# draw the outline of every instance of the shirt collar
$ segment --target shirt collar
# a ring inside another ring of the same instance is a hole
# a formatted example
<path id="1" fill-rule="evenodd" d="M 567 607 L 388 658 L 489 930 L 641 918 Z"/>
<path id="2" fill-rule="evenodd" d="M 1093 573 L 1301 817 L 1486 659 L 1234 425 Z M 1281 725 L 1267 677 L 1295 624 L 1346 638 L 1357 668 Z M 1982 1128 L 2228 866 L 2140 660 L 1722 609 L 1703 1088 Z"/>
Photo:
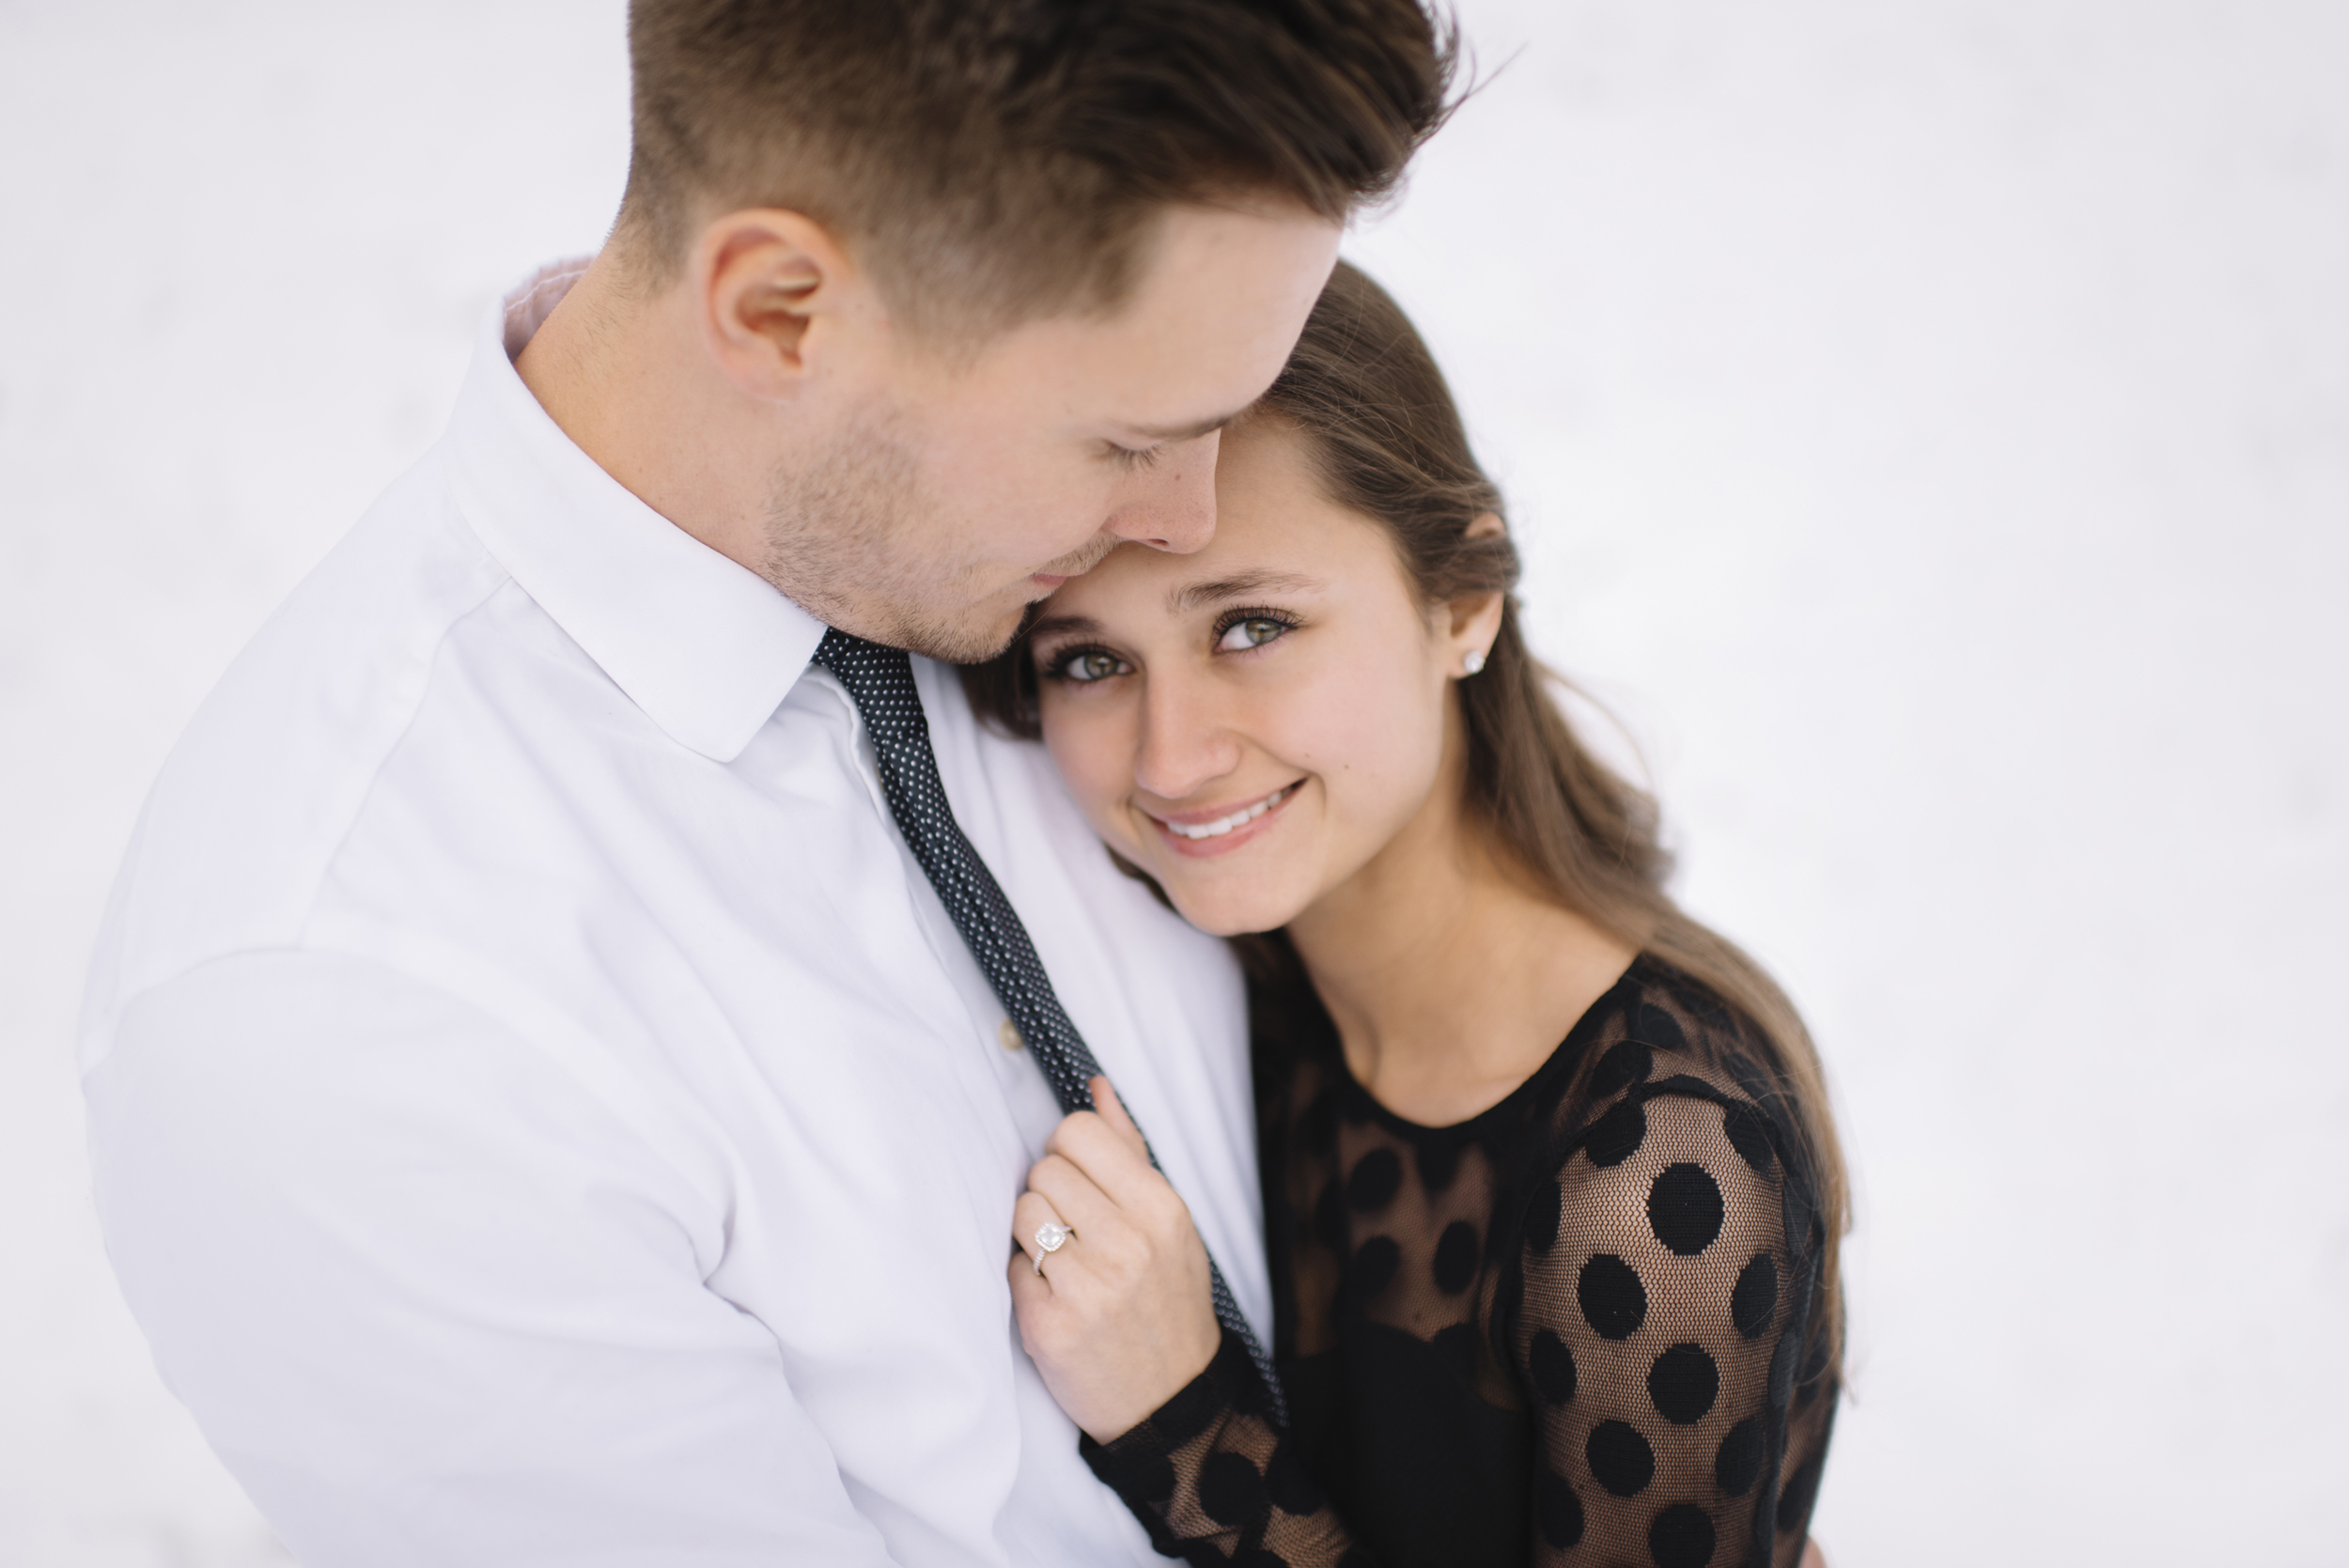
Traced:
<path id="1" fill-rule="evenodd" d="M 449 430 L 450 472 L 458 505 L 485 546 L 522 588 L 666 734 L 693 751 L 723 763 L 738 756 L 803 674 L 826 629 L 759 576 L 697 540 L 626 489 L 562 432 L 522 381 L 512 362 L 589 264 L 578 257 L 543 267 L 488 312 Z"/>

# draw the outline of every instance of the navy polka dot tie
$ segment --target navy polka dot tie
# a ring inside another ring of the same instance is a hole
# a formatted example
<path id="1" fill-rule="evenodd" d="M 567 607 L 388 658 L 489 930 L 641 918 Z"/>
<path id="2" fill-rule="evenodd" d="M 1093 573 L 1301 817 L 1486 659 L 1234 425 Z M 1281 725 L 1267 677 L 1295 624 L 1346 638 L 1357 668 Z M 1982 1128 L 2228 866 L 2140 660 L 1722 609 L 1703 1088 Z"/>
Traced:
<path id="1" fill-rule="evenodd" d="M 937 766 L 907 653 L 828 629 L 815 657 L 850 693 L 873 739 L 883 790 L 897 826 L 1066 1113 L 1094 1108 L 1088 1081 L 1101 1069 L 1060 1003 L 1021 921 L 955 819 Z M 1266 1353 L 1239 1310 L 1221 1271 L 1210 1257 L 1211 1289 L 1217 1319 L 1242 1341 L 1260 1372 L 1277 1412 L 1282 1410 L 1281 1389 Z"/>

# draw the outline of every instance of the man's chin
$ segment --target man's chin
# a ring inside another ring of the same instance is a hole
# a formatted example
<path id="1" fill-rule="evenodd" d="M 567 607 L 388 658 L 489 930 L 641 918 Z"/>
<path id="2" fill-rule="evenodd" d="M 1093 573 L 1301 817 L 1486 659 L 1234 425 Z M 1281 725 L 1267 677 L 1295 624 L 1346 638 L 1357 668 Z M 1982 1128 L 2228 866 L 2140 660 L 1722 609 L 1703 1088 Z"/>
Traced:
<path id="1" fill-rule="evenodd" d="M 946 664 L 972 664 L 987 662 L 1003 652 L 1013 642 L 1027 618 L 1028 604 L 1024 600 L 1006 607 L 992 605 L 975 608 L 957 620 L 935 619 L 902 625 L 893 635 L 877 639 Z"/>

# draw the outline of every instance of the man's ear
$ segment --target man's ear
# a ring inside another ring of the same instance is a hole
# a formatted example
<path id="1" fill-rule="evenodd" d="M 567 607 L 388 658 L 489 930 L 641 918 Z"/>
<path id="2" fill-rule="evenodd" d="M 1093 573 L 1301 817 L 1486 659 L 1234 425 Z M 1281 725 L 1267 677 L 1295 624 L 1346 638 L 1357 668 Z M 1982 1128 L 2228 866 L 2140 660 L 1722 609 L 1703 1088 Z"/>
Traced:
<path id="1" fill-rule="evenodd" d="M 1491 592 L 1467 596 L 1449 601 L 1444 623 L 1456 658 L 1463 659 L 1472 654 L 1479 668 L 1497 638 L 1506 597 L 1502 592 Z M 1486 512 L 1470 520 L 1462 536 L 1472 539 L 1505 536 L 1505 525 L 1497 514 Z"/>
<path id="2" fill-rule="evenodd" d="M 781 209 L 751 209 L 727 214 L 706 226 L 694 252 L 692 272 L 704 341 L 716 363 L 746 396 L 763 401 L 791 400 L 805 383 L 811 359 L 854 311 L 866 284 L 844 247 L 823 225 L 803 214 Z"/>

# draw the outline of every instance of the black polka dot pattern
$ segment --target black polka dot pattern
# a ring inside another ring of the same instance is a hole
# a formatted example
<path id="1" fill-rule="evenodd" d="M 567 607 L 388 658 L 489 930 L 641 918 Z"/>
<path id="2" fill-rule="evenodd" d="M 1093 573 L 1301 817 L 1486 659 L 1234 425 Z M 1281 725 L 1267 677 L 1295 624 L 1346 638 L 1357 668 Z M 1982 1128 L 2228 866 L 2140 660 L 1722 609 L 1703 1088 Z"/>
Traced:
<path id="1" fill-rule="evenodd" d="M 1552 1547 L 1563 1550 L 1579 1545 L 1584 1534 L 1585 1519 L 1580 1498 L 1568 1482 L 1554 1473 L 1546 1471 L 1539 1477 L 1536 1498 L 1537 1524 L 1543 1539 Z"/>
<path id="2" fill-rule="evenodd" d="M 1657 1048 L 1683 1051 L 1688 1044 L 1685 1032 L 1678 1022 L 1667 1009 L 1643 1001 L 1635 1010 L 1629 1031 L 1631 1036 Z"/>
<path id="3" fill-rule="evenodd" d="M 1720 1188 L 1700 1165 L 1682 1161 L 1669 1166 L 1657 1175 L 1651 1187 L 1646 1211 L 1656 1238 L 1679 1256 L 1694 1256 L 1703 1252 L 1719 1234 L 1725 1211 Z"/>
<path id="4" fill-rule="evenodd" d="M 1610 1095 L 1628 1086 L 1646 1081 L 1652 1071 L 1654 1052 L 1648 1046 L 1635 1039 L 1625 1039 L 1605 1052 L 1593 1075 L 1592 1091 L 1599 1094 Z"/>
<path id="5" fill-rule="evenodd" d="M 1637 1332 L 1645 1320 L 1648 1303 L 1644 1286 L 1637 1272 L 1616 1255 L 1603 1254 L 1591 1258 L 1578 1276 L 1577 1296 L 1582 1314 L 1594 1332 L 1608 1340 L 1623 1340 Z"/>
<path id="6" fill-rule="evenodd" d="M 1637 1101 L 1627 1099 L 1619 1102 L 1593 1126 L 1585 1140 L 1585 1149 L 1594 1164 L 1603 1169 L 1620 1165 L 1638 1152 L 1644 1141 L 1647 1129 L 1644 1111 Z"/>
<path id="7" fill-rule="evenodd" d="M 1423 1188 L 1430 1195 L 1439 1195 L 1447 1189 L 1456 1174 L 1461 1146 L 1451 1141 L 1428 1141 L 1416 1149 L 1416 1162 Z"/>
<path id="8" fill-rule="evenodd" d="M 1609 1493 L 1618 1497 L 1632 1497 L 1642 1491 L 1653 1478 L 1656 1464 L 1654 1451 L 1645 1437 L 1633 1426 L 1622 1421 L 1606 1421 L 1594 1427 L 1586 1444 L 1586 1456 L 1592 1475 Z"/>
<path id="9" fill-rule="evenodd" d="M 1725 1135 L 1741 1158 L 1758 1174 L 1768 1176 L 1775 1161 L 1765 1119 L 1752 1107 L 1740 1103 L 1724 1108 L 1723 1115 Z"/>
<path id="10" fill-rule="evenodd" d="M 1775 1315 L 1779 1292 L 1778 1268 L 1769 1253 L 1758 1253 L 1740 1271 L 1730 1301 L 1731 1321 L 1745 1339 L 1757 1339 L 1767 1330 Z"/>
<path id="11" fill-rule="evenodd" d="M 1544 1183 L 1532 1195 L 1528 1203 L 1524 1224 L 1525 1244 L 1537 1253 L 1546 1253 L 1554 1246 L 1562 1218 L 1562 1197 L 1555 1184 Z"/>
<path id="12" fill-rule="evenodd" d="M 1480 1252 L 1476 1230 L 1473 1224 L 1464 1220 L 1455 1222 L 1446 1228 L 1439 1241 L 1433 1264 L 1434 1277 L 1438 1289 L 1447 1295 L 1454 1295 L 1465 1290 L 1475 1278 Z"/>
<path id="13" fill-rule="evenodd" d="M 1552 1329 L 1544 1328 L 1536 1331 L 1530 1344 L 1530 1373 L 1536 1391 L 1545 1402 L 1553 1405 L 1566 1405 L 1574 1399 L 1578 1376 L 1571 1350 Z"/>
<path id="14" fill-rule="evenodd" d="M 1702 1508 L 1688 1503 L 1672 1505 L 1659 1512 L 1650 1529 L 1649 1541 L 1652 1558 L 1657 1568 L 1705 1568 L 1712 1559 L 1717 1536 L 1710 1517 Z"/>
<path id="15" fill-rule="evenodd" d="M 1324 1189 L 1315 1206 L 1310 1226 L 1313 1235 L 1322 1246 L 1334 1251 L 1343 1251 L 1346 1246 L 1350 1228 L 1347 1217 L 1343 1186 L 1332 1180 Z"/>
<path id="16" fill-rule="evenodd" d="M 883 792 L 901 833 L 1066 1111 L 1092 1109 L 1089 1080 L 1100 1071 L 1097 1061 L 1059 1001 L 1023 924 L 991 873 L 959 828 L 943 787 L 908 654 L 829 628 L 813 658 L 847 689 L 873 741 Z M 1262 1375 L 1276 1412 L 1283 1410 L 1283 1393 L 1268 1356 L 1240 1311 L 1221 1271 L 1210 1257 L 1210 1289 L 1218 1320 L 1245 1345 Z"/>
<path id="17" fill-rule="evenodd" d="M 1350 1298 L 1357 1303 L 1365 1303 L 1387 1288 L 1399 1269 L 1401 1253 L 1398 1244 L 1391 1237 L 1379 1235 L 1368 1238 L 1357 1251 L 1347 1270 L 1345 1285 Z"/>
<path id="18" fill-rule="evenodd" d="M 1760 1474 L 1765 1456 L 1766 1433 L 1760 1417 L 1749 1417 L 1734 1424 L 1722 1438 L 1715 1457 L 1715 1481 L 1724 1494 L 1733 1498 L 1742 1498 L 1752 1488 Z"/>
<path id="19" fill-rule="evenodd" d="M 1701 1346 L 1684 1342 L 1662 1352 L 1652 1365 L 1646 1383 L 1657 1412 L 1675 1425 L 1693 1425 L 1710 1412 L 1719 1391 L 1719 1376 L 1717 1363 Z"/>
<path id="20" fill-rule="evenodd" d="M 1382 1208 L 1392 1200 L 1401 1184 L 1402 1169 L 1400 1157 L 1393 1150 L 1381 1148 L 1369 1152 L 1357 1164 L 1347 1181 L 1347 1198 L 1349 1205 L 1358 1212 L 1371 1212 Z"/>
<path id="21" fill-rule="evenodd" d="M 1267 1468 L 1265 1477 L 1268 1498 L 1276 1506 L 1293 1515 L 1309 1515 L 1320 1506 L 1320 1494 L 1293 1446 L 1284 1445 L 1276 1451 Z"/>
<path id="22" fill-rule="evenodd" d="M 1210 1517 L 1223 1524 L 1239 1524 L 1252 1517 L 1269 1498 L 1263 1473 L 1241 1454 L 1226 1452 L 1210 1454 L 1204 1464 L 1199 1485 L 1200 1502 Z"/>
<path id="23" fill-rule="evenodd" d="M 1174 1457 L 1174 1497 L 1153 1501 L 1164 1470 L 1129 1482 L 1097 1461 L 1166 1556 L 1265 1568 L 1367 1568 L 1375 1561 L 1656 1564 L 1657 1568 L 1797 1568 L 1840 1382 L 1830 1340 L 1820 1328 L 1820 1234 L 1801 1135 L 1763 1041 L 1710 995 L 1642 958 L 1526 1085 L 1484 1114 L 1452 1127 L 1417 1126 L 1378 1104 L 1352 1079 L 1330 1035 L 1258 1063 L 1268 1233 L 1284 1308 L 1280 1350 L 1298 1424 L 1294 1440 L 1249 1416 L 1231 1394 L 1188 1390 L 1159 1415 L 1163 1435 L 1110 1445 Z M 1218 1362 L 1245 1369 L 1245 1354 L 1228 1338 Z M 1504 1429 L 1490 1422 L 1494 1405 L 1523 1412 Z"/>

